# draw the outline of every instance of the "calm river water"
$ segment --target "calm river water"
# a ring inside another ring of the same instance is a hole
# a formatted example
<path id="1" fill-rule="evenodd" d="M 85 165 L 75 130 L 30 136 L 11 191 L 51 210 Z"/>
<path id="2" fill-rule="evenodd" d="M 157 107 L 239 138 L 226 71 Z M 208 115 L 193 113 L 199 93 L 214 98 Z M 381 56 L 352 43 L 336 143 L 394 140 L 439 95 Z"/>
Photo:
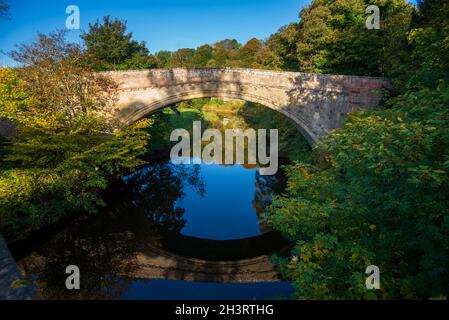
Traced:
<path id="1" fill-rule="evenodd" d="M 248 299 L 288 298 L 292 291 L 291 283 L 283 281 L 274 281 L 273 270 L 259 271 L 268 266 L 265 258 L 289 245 L 282 237 L 259 222 L 260 215 L 272 196 L 283 191 L 286 183 L 281 169 L 276 176 L 261 176 L 257 167 L 240 165 L 175 165 L 165 156 L 152 157 L 146 166 L 131 174 L 113 182 L 104 195 L 107 205 L 99 214 L 70 222 L 62 229 L 54 229 L 27 242 L 12 246 L 12 250 L 21 267 L 35 285 L 37 298 L 52 299 Z M 78 265 L 81 275 L 81 290 L 70 291 L 65 288 L 65 268 L 69 265 Z M 243 268 L 238 261 L 246 261 Z"/>

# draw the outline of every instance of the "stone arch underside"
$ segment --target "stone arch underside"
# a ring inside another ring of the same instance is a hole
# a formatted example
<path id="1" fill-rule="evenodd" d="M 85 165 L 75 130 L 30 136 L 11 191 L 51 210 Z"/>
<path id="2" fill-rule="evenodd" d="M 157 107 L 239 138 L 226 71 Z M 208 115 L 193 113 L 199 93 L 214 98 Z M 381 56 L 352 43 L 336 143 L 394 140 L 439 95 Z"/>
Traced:
<path id="1" fill-rule="evenodd" d="M 310 144 L 316 144 L 320 137 L 341 126 L 344 118 L 350 112 L 361 108 L 374 109 L 378 104 L 381 97 L 371 94 L 374 90 L 388 86 L 387 81 L 379 78 L 321 75 L 286 72 L 280 72 L 246 69 L 189 69 L 155 70 L 112 72 L 105 73 L 118 83 L 118 104 L 113 112 L 121 123 L 125 126 L 161 109 L 181 101 L 205 97 L 211 97 L 243 100 L 260 104 L 284 114 L 294 122 L 300 131 Z"/>
<path id="2" fill-rule="evenodd" d="M 193 90 L 188 92 L 180 92 L 176 94 L 168 96 L 159 100 L 153 101 L 147 103 L 144 101 L 135 101 L 134 104 L 135 111 L 122 118 L 123 125 L 127 126 L 145 117 L 174 104 L 184 101 L 201 98 L 238 99 L 259 104 L 279 112 L 292 120 L 302 134 L 310 144 L 314 144 L 318 141 L 318 137 L 310 130 L 305 122 L 296 115 L 292 113 L 287 109 L 277 107 L 274 101 L 265 97 L 249 93 L 242 93 L 241 91 L 215 90 Z"/>

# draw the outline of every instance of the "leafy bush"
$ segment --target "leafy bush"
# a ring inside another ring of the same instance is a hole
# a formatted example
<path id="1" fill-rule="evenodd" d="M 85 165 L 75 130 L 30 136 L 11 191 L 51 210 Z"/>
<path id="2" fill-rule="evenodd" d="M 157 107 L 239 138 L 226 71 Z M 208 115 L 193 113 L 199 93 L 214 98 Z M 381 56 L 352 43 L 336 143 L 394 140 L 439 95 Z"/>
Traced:
<path id="1" fill-rule="evenodd" d="M 0 165 L 0 231 L 9 239 L 26 237 L 30 231 L 52 224 L 73 213 L 95 213 L 98 206 L 103 204 L 100 191 L 106 188 L 110 178 L 124 173 L 143 163 L 138 157 L 145 153 L 149 135 L 145 129 L 152 124 L 149 120 L 142 121 L 129 128 L 112 134 L 114 124 L 107 112 L 107 107 L 114 102 L 111 92 L 115 85 L 112 81 L 94 72 L 83 63 L 84 57 L 78 46 L 64 42 L 64 32 L 47 35 L 39 35 L 37 42 L 21 46 L 11 55 L 23 65 L 19 70 L 0 69 L 0 116 L 13 121 L 16 126 L 16 134 L 2 142 Z"/>
<path id="2" fill-rule="evenodd" d="M 122 174 L 144 163 L 138 157 L 145 153 L 149 136 L 143 128 L 149 125 L 149 121 L 144 121 L 114 135 L 92 135 L 55 133 L 50 131 L 25 128 L 21 128 L 17 137 L 3 148 L 4 154 L 0 163 L 1 170 L 0 175 L 0 229 L 7 238 L 25 237 L 30 230 L 35 230 L 58 221 L 62 218 L 75 212 L 86 213 L 95 213 L 99 205 L 104 205 L 99 191 L 106 188 L 111 177 Z"/>
<path id="3" fill-rule="evenodd" d="M 448 297 L 449 291 L 444 281 L 449 275 L 449 98 L 447 51 L 447 17 L 449 5 L 437 0 L 420 1 L 419 11 L 414 12 L 411 30 L 403 30 L 404 24 L 398 24 L 391 40 L 409 38 L 408 49 L 399 53 L 408 55 L 399 63 L 406 66 L 408 70 L 393 62 L 387 74 L 395 84 L 406 83 L 400 90 L 402 94 L 387 101 L 385 109 L 373 112 L 359 112 L 349 115 L 343 127 L 333 132 L 322 140 L 314 151 L 312 164 L 297 163 L 287 169 L 289 179 L 286 194 L 275 198 L 264 218 L 265 223 L 280 231 L 295 243 L 291 258 L 277 260 L 284 274 L 295 282 L 295 296 L 299 298 L 339 299 L 402 298 L 410 299 Z M 307 61 L 323 67 L 338 66 L 338 59 L 327 59 L 340 54 L 355 58 L 356 64 L 344 63 L 340 65 L 352 67 L 376 61 L 366 57 L 379 54 L 378 49 L 366 47 L 367 51 L 359 51 L 357 42 L 349 46 L 342 46 L 336 51 L 324 51 L 322 42 L 325 31 L 320 39 L 311 39 L 304 48 L 315 58 Z M 318 15 L 329 18 L 329 13 L 350 3 L 346 1 L 315 0 L 303 13 L 303 17 Z M 370 265 L 377 265 L 380 269 L 381 289 L 372 291 L 365 288 L 366 268 Z M 403 8 L 403 1 L 390 1 L 388 8 Z M 405 11 L 393 9 L 392 22 L 403 15 Z M 317 27 L 319 20 L 302 21 L 302 27 L 309 23 Z M 348 12 L 344 10 L 337 24 L 346 21 Z M 306 33 L 318 32 L 317 28 L 309 28 Z M 377 75 L 373 70 L 368 69 L 370 75 Z M 385 4 L 384 0 L 374 4 Z"/>
<path id="4" fill-rule="evenodd" d="M 371 113 L 361 112 L 353 114 L 349 117 L 343 127 L 324 139 L 315 151 L 315 165 L 311 166 L 298 163 L 287 170 L 289 178 L 287 193 L 275 199 L 265 217 L 265 222 L 277 229 L 296 244 L 292 260 L 279 260 L 286 276 L 295 280 L 296 295 L 300 298 L 423 298 L 447 296 L 449 292 L 444 281 L 449 275 L 449 125 L 449 86 L 442 85 L 435 91 L 426 88 L 414 93 L 410 92 L 391 101 L 391 109 Z M 368 291 L 365 287 L 365 267 L 373 264 L 379 266 L 381 273 L 381 291 Z"/>

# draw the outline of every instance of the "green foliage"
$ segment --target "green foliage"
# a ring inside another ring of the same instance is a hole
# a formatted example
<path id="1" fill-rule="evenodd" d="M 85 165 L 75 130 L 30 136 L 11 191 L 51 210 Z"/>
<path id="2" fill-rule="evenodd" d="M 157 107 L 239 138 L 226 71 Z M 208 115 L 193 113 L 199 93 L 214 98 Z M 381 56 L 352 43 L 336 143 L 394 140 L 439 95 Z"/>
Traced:
<path id="1" fill-rule="evenodd" d="M 301 11 L 299 29 L 297 51 L 300 69 L 306 72 L 358 75 L 385 76 L 391 78 L 397 78 L 404 73 L 408 56 L 406 34 L 410 21 L 412 10 L 410 5 L 404 0 L 379 0 L 375 1 L 357 0 L 341 0 L 337 1 L 325 0 L 317 0 Z M 365 10 L 368 5 L 378 5 L 381 15 L 381 30 L 370 30 L 366 28 L 365 23 L 367 16 Z"/>
<path id="2" fill-rule="evenodd" d="M 160 51 L 155 54 L 155 56 L 158 69 L 159 68 L 169 68 L 170 61 L 172 53 L 169 51 Z"/>
<path id="3" fill-rule="evenodd" d="M 276 111 L 274 111 L 264 106 L 248 102 L 245 102 L 242 108 L 238 112 L 253 129 L 278 129 L 279 137 L 278 144 L 279 152 L 279 156 L 293 161 L 293 160 L 309 162 L 311 150 L 308 143 L 298 131 L 298 129 L 290 119 Z"/>
<path id="4" fill-rule="evenodd" d="M 192 61 L 193 57 L 195 54 L 195 50 L 193 49 L 184 48 L 176 51 L 171 55 L 171 58 L 169 66 L 170 68 L 185 67 L 192 67 Z"/>
<path id="5" fill-rule="evenodd" d="M 276 33 L 270 36 L 265 45 L 259 53 L 258 60 L 260 65 L 269 69 L 280 70 L 298 71 L 299 69 L 298 61 L 296 51 L 298 40 L 299 31 L 297 23 L 292 23 L 283 27 Z"/>
<path id="6" fill-rule="evenodd" d="M 66 42 L 65 32 L 60 31 L 49 35 L 39 34 L 37 40 L 29 44 L 18 45 L 16 50 L 11 52 L 10 56 L 23 66 L 15 71 L 0 71 L 7 76 L 0 78 L 0 90 L 10 93 L 13 89 L 21 91 L 28 97 L 26 103 L 13 103 L 4 110 L 5 116 L 26 126 L 42 127 L 59 131 L 71 132 L 78 131 L 103 131 L 112 125 L 105 116 L 95 116 L 100 114 L 105 115 L 113 102 L 113 92 L 117 85 L 101 74 L 96 73 L 86 64 L 85 57 L 78 45 Z M 12 101 L 17 101 L 13 96 L 7 96 Z"/>
<path id="7" fill-rule="evenodd" d="M 149 118 L 156 124 L 147 129 L 152 138 L 150 142 L 150 152 L 159 154 L 170 149 L 175 143 L 170 141 L 170 135 L 173 130 L 179 128 L 184 128 L 191 132 L 193 121 L 202 121 L 204 129 L 206 127 L 222 130 L 229 128 L 236 128 L 245 129 L 249 127 L 256 129 L 279 129 L 279 155 L 286 159 L 292 160 L 310 161 L 310 147 L 307 142 L 301 135 L 292 121 L 283 115 L 264 106 L 258 104 L 237 100 L 225 101 L 214 98 L 202 98 L 182 102 L 155 114 Z"/>
<path id="8" fill-rule="evenodd" d="M 263 45 L 261 41 L 255 38 L 251 38 L 245 45 L 240 48 L 238 53 L 239 63 L 243 66 L 253 66 L 255 65 L 258 52 L 261 50 Z"/>
<path id="9" fill-rule="evenodd" d="M 306 57 L 300 64 L 311 71 L 354 73 L 365 70 L 367 75 L 388 75 L 395 84 L 404 84 L 401 95 L 388 100 L 383 111 L 353 113 L 346 120 L 344 126 L 323 139 L 314 150 L 312 164 L 297 163 L 286 168 L 289 179 L 286 194 L 276 197 L 264 217 L 265 223 L 280 231 L 296 245 L 290 258 L 275 258 L 284 275 L 294 281 L 296 298 L 339 299 L 414 299 L 448 297 L 449 291 L 444 281 L 449 275 L 449 99 L 447 47 L 448 31 L 447 26 L 448 6 L 445 2 L 430 0 L 420 2 L 420 11 L 415 12 L 411 29 L 405 29 L 409 11 L 402 1 L 377 1 L 385 15 L 383 24 L 388 32 L 369 35 L 362 40 L 354 27 L 361 18 L 362 1 L 337 1 L 317 0 L 301 14 L 299 51 Z M 380 268 L 381 290 L 370 291 L 365 288 L 365 268 L 373 264 Z M 371 59 L 377 54 L 382 59 L 389 58 L 393 48 L 401 50 L 388 68 L 378 59 Z M 383 38 L 386 45 L 381 52 L 367 44 L 360 46 L 367 39 L 376 43 Z M 402 43 L 407 35 L 409 42 L 405 50 L 390 45 L 393 40 Z M 350 44 L 340 37 L 345 34 Z M 354 31 L 354 35 L 347 34 L 348 29 Z M 405 70 L 399 62 L 410 69 Z"/>
<path id="10" fill-rule="evenodd" d="M 409 33 L 409 41 L 413 49 L 412 60 L 416 71 L 410 83 L 410 87 L 436 87 L 441 80 L 449 82 L 449 26 L 446 21 L 449 14 L 449 4 L 446 2 L 430 0 L 430 1 L 421 2 L 420 7 L 420 11 L 414 16 L 414 27 Z"/>
<path id="11" fill-rule="evenodd" d="M 301 11 L 299 23 L 292 23 L 284 27 L 264 41 L 253 38 L 243 45 L 234 39 L 226 39 L 211 45 L 204 45 L 195 49 L 183 48 L 173 52 L 163 51 L 156 53 L 154 57 L 150 55 L 144 44 L 132 40 L 132 33 L 126 33 L 126 22 L 104 16 L 102 25 L 98 21 L 94 24 L 89 25 L 89 32 L 82 35 L 90 61 L 97 70 L 121 70 L 125 69 L 195 67 L 237 67 L 300 71 L 306 72 L 340 74 L 386 76 L 394 79 L 399 87 L 410 74 L 404 66 L 409 58 L 406 34 L 412 15 L 412 7 L 403 0 L 377 0 L 373 1 L 363 0 L 314 0 L 312 4 Z M 365 26 L 366 15 L 365 10 L 368 5 L 376 5 L 380 7 L 382 25 L 380 30 L 368 30 Z"/>
<path id="12" fill-rule="evenodd" d="M 207 66 L 209 62 L 213 57 L 213 47 L 209 45 L 202 45 L 196 49 L 194 54 L 192 58 L 191 57 L 191 62 L 194 67 L 207 67 Z"/>
<path id="13" fill-rule="evenodd" d="M 296 296 L 300 298 L 330 298 L 365 299 L 374 297 L 387 299 L 402 298 L 427 298 L 441 296 L 448 296 L 449 292 L 443 280 L 449 276 L 449 126 L 449 86 L 441 86 L 435 91 L 426 89 L 413 93 L 408 93 L 391 101 L 391 109 L 370 113 L 355 113 L 349 117 L 343 127 L 324 139 L 314 153 L 316 159 L 314 167 L 298 163 L 287 170 L 289 178 L 287 193 L 275 199 L 265 217 L 265 222 L 279 230 L 296 244 L 292 260 L 279 260 L 286 276 L 295 280 Z M 370 291 L 365 288 L 365 268 L 372 264 L 379 266 L 381 273 L 381 291 Z"/>
<path id="14" fill-rule="evenodd" d="M 99 191 L 106 188 L 110 177 L 120 175 L 143 163 L 138 157 L 144 154 L 149 136 L 141 126 L 149 126 L 148 121 L 129 128 L 114 135 L 91 135 L 76 133 L 70 134 L 58 133 L 48 130 L 25 127 L 20 127 L 18 135 L 3 147 L 2 153 L 0 179 L 0 229 L 7 238 L 25 237 L 28 231 L 34 230 L 57 222 L 68 215 L 78 212 L 95 213 L 98 206 L 104 204 Z"/>
<path id="15" fill-rule="evenodd" d="M 272 57 L 273 54 L 266 48 L 264 43 L 257 39 L 253 38 L 243 46 L 235 40 L 228 39 L 215 43 L 213 46 L 205 44 L 195 49 L 182 48 L 174 52 L 165 51 L 161 51 L 155 54 L 156 59 L 156 63 L 159 68 L 177 68 L 181 67 L 188 68 L 219 67 L 235 67 L 258 68 L 267 68 L 280 69 L 283 65 L 279 57 Z"/>
<path id="16" fill-rule="evenodd" d="M 211 99 L 204 98 L 202 99 L 196 99 L 184 102 L 181 102 L 171 108 L 167 108 L 154 114 L 149 118 L 155 125 L 147 128 L 147 131 L 152 138 L 149 145 L 150 154 L 155 154 L 159 155 L 164 152 L 167 152 L 175 143 L 169 140 L 172 131 L 179 128 L 185 128 L 191 133 L 193 121 L 201 121 L 205 120 L 201 110 L 205 103 Z"/>
<path id="17" fill-rule="evenodd" d="M 13 121 L 16 126 L 16 134 L 4 141 L 0 147 L 0 230 L 9 240 L 28 236 L 28 232 L 52 224 L 74 213 L 94 213 L 103 202 L 100 191 L 106 188 L 109 179 L 128 171 L 143 163 L 138 157 L 145 153 L 149 135 L 144 129 L 150 125 L 148 120 L 112 135 L 113 124 L 106 112 L 109 103 L 113 103 L 111 92 L 115 86 L 110 80 L 92 71 L 85 63 L 84 57 L 79 47 L 65 42 L 64 33 L 39 35 L 37 42 L 19 46 L 11 55 L 24 66 L 16 71 L 9 69 L 0 69 L 0 116 Z"/>
<path id="18" fill-rule="evenodd" d="M 10 69 L 2 68 L 0 71 L 0 118 L 8 118 L 11 120 L 21 122 L 26 122 L 28 119 L 27 111 L 29 106 L 32 102 L 33 97 L 31 93 L 27 91 L 26 84 L 23 80 L 20 79 L 17 73 Z"/>
<path id="19" fill-rule="evenodd" d="M 93 64 L 97 70 L 188 67 L 244 67 L 324 73 L 378 76 L 388 77 L 401 94 L 387 101 L 386 108 L 378 111 L 353 113 L 346 120 L 342 128 L 334 131 L 315 148 L 311 159 L 303 156 L 308 146 L 291 144 L 294 131 L 290 127 L 280 142 L 280 149 L 301 161 L 286 168 L 289 179 L 285 194 L 275 197 L 264 215 L 264 223 L 281 232 L 295 244 L 291 257 L 275 259 L 284 275 L 295 282 L 295 297 L 325 299 L 382 299 L 448 297 L 449 291 L 443 280 L 449 278 L 449 85 L 449 29 L 447 23 L 449 5 L 444 1 L 432 0 L 420 1 L 417 11 L 404 0 L 315 0 L 300 13 L 300 21 L 284 27 L 264 41 L 252 39 L 242 46 L 235 40 L 227 39 L 214 44 L 174 52 L 162 51 L 151 57 L 144 43 L 135 42 L 126 31 L 126 23 L 105 17 L 102 24 L 96 22 L 84 36 L 87 58 L 78 46 L 65 43 L 61 34 L 42 36 L 31 46 L 20 46 L 12 56 L 26 66 L 17 72 L 0 68 L 0 117 L 6 117 L 19 124 L 17 136 L 2 145 L 0 181 L 0 230 L 11 238 L 52 223 L 75 211 L 94 212 L 102 200 L 98 191 L 104 189 L 110 176 L 118 175 L 139 165 L 138 156 L 144 154 L 149 134 L 156 137 L 164 144 L 171 129 L 185 126 L 194 120 L 219 121 L 201 113 L 208 102 L 224 108 L 220 102 L 204 99 L 178 105 L 178 109 L 159 113 L 151 117 L 159 126 L 152 127 L 146 122 L 113 135 L 107 134 L 108 120 L 97 114 L 108 104 L 96 92 L 114 89 L 105 79 L 95 77 L 88 66 Z M 268 127 L 273 116 L 248 104 L 238 112 L 254 126 Z M 372 264 L 379 266 L 381 273 L 381 291 L 368 291 L 365 287 L 365 268 Z M 379 5 L 381 14 L 381 30 L 365 29 L 367 5 Z M 275 118 L 275 127 L 284 127 L 284 120 Z"/>
<path id="20" fill-rule="evenodd" d="M 392 79 L 396 88 L 401 88 L 413 71 L 408 66 L 411 61 L 409 44 L 407 40 L 407 33 L 413 13 L 412 6 L 405 0 L 315 0 L 301 11 L 299 23 L 292 23 L 283 27 L 264 41 L 253 38 L 242 46 L 236 40 L 228 39 L 216 43 L 212 46 L 207 45 L 194 49 L 181 49 L 173 53 L 165 52 L 158 54 L 158 67 L 168 68 L 175 67 L 240 67 L 336 74 L 382 76 Z M 376 5 L 380 8 L 381 30 L 368 30 L 364 24 L 368 16 L 365 11 L 368 5 Z"/>
<path id="21" fill-rule="evenodd" d="M 148 69 L 155 68 L 157 65 L 157 61 L 155 57 L 148 54 L 144 52 L 139 52 L 134 54 L 128 59 L 123 63 L 117 66 L 116 65 L 116 69 L 123 70 L 131 70 Z"/>
<path id="22" fill-rule="evenodd" d="M 126 33 L 126 21 L 122 21 L 105 16 L 102 23 L 98 21 L 94 24 L 89 24 L 89 31 L 81 35 L 90 61 L 97 71 L 109 70 L 140 69 L 154 67 L 155 63 L 154 58 L 149 56 L 149 52 L 144 42 L 138 42 L 132 39 L 132 33 Z"/>

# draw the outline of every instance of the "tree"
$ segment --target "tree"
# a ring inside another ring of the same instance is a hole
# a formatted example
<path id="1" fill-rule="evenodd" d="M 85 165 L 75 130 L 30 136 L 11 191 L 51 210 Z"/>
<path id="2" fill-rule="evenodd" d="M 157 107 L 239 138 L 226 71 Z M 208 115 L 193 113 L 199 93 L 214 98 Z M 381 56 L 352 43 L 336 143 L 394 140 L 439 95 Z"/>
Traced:
<path id="1" fill-rule="evenodd" d="M 33 98 L 33 103 L 26 111 L 20 110 L 11 110 L 10 117 L 15 117 L 15 120 L 27 122 L 28 127 L 32 125 L 55 130 L 63 130 L 67 132 L 83 130 L 94 130 L 105 131 L 111 123 L 106 122 L 107 118 L 97 116 L 101 113 L 105 115 L 110 106 L 114 103 L 113 92 L 116 86 L 112 81 L 102 75 L 94 73 L 81 50 L 79 45 L 65 42 L 65 32 L 61 31 L 48 35 L 39 34 L 36 42 L 18 45 L 15 51 L 10 52 L 10 56 L 22 66 L 18 71 L 22 80 Z"/>
<path id="2" fill-rule="evenodd" d="M 357 0 L 342 0 L 338 1 L 324 0 L 316 0 L 309 6 L 303 9 L 300 14 L 297 54 L 301 71 L 323 73 L 338 74 L 384 76 L 400 80 L 401 75 L 408 76 L 406 59 L 409 57 L 407 45 L 406 34 L 410 23 L 412 8 L 405 0 L 379 0 L 375 1 Z M 365 10 L 368 5 L 376 5 L 380 8 L 381 18 L 381 30 L 370 30 L 365 27 L 366 15 Z"/>
<path id="3" fill-rule="evenodd" d="M 235 39 L 226 39 L 221 41 L 214 44 L 213 49 L 214 49 L 213 54 L 213 59 L 210 60 L 208 64 L 209 67 L 235 67 L 239 65 L 239 62 L 237 56 L 240 45 Z"/>
<path id="4" fill-rule="evenodd" d="M 227 50 L 232 51 L 238 50 L 241 46 L 239 42 L 237 40 L 233 39 L 226 39 L 216 43 L 215 46 L 219 46 L 222 47 Z"/>
<path id="5" fill-rule="evenodd" d="M 252 38 L 243 46 L 239 49 L 238 56 L 240 66 L 249 68 L 257 66 L 256 65 L 256 58 L 257 54 L 262 48 L 262 42 L 256 38 Z"/>
<path id="6" fill-rule="evenodd" d="M 283 27 L 276 33 L 269 37 L 265 44 L 264 52 L 260 54 L 258 59 L 263 66 L 270 68 L 282 70 L 295 71 L 299 69 L 296 47 L 298 43 L 298 23 L 292 23 Z"/>
<path id="7" fill-rule="evenodd" d="M 36 42 L 20 45 L 10 55 L 22 65 L 17 70 L 0 69 L 0 115 L 14 122 L 16 126 L 15 134 L 7 139 L 7 143 L 0 145 L 0 232 L 11 240 L 27 236 L 28 232 L 56 222 L 68 215 L 75 213 L 95 213 L 99 205 L 104 205 L 99 191 L 106 188 L 110 176 L 119 175 L 143 163 L 137 158 L 145 152 L 149 134 L 142 130 L 149 125 L 150 121 L 144 121 L 111 135 L 113 127 L 106 112 L 108 105 L 113 102 L 108 91 L 113 91 L 114 83 L 101 74 L 96 73 L 90 68 L 78 45 L 65 42 L 63 31 L 49 35 L 40 34 Z"/>
<path id="8" fill-rule="evenodd" d="M 446 21 L 449 11 L 449 4 L 445 2 L 430 0 L 419 2 L 420 10 L 414 15 L 413 28 L 409 34 L 409 40 L 413 49 L 412 60 L 412 69 L 415 73 L 411 85 L 419 87 L 436 87 L 441 80 L 449 82 L 449 58 L 447 53 L 449 49 L 449 27 Z"/>
<path id="9" fill-rule="evenodd" d="M 264 46 L 257 54 L 256 59 L 256 66 L 257 66 L 262 69 L 275 70 L 284 70 L 284 62 L 280 56 L 278 55 L 268 47 Z"/>
<path id="10" fill-rule="evenodd" d="M 127 60 L 119 67 L 120 69 L 129 70 L 150 69 L 157 67 L 157 59 L 153 56 L 143 52 L 138 52 L 140 53 L 135 53 L 131 58 Z"/>
<path id="11" fill-rule="evenodd" d="M 206 44 L 201 46 L 197 48 L 192 58 L 192 66 L 195 67 L 206 67 L 211 59 L 213 58 L 213 49 L 211 46 Z"/>
<path id="12" fill-rule="evenodd" d="M 415 12 L 414 16 L 413 25 L 414 28 L 421 27 L 442 27 L 447 24 L 446 16 L 449 5 L 448 3 L 443 1 L 437 0 L 418 0 L 418 8 L 419 10 Z"/>
<path id="13" fill-rule="evenodd" d="M 296 296 L 300 298 L 337 299 L 367 299 L 372 298 L 395 299 L 405 298 L 412 299 L 445 296 L 449 294 L 447 286 L 439 280 L 449 277 L 449 174 L 449 130 L 447 124 L 449 120 L 449 87 L 443 86 L 436 91 L 425 89 L 415 93 L 409 93 L 391 101 L 391 110 L 384 110 L 372 113 L 358 113 L 350 116 L 343 127 L 322 141 L 314 155 L 315 165 L 297 164 L 288 169 L 289 181 L 286 195 L 276 198 L 267 213 L 265 222 L 281 232 L 296 245 L 292 253 L 293 259 L 280 260 L 285 275 L 295 280 Z M 365 268 L 370 265 L 377 265 L 381 271 L 381 291 L 370 291 L 365 288 Z"/>
<path id="14" fill-rule="evenodd" d="M 147 68 L 153 65 L 152 59 L 148 58 L 148 60 L 143 59 L 150 54 L 144 42 L 138 42 L 132 39 L 132 33 L 126 33 L 126 21 L 121 21 L 117 19 L 113 19 L 109 16 L 104 16 L 102 24 L 98 21 L 94 24 L 89 24 L 89 31 L 81 35 L 86 49 L 86 53 L 97 70 L 126 69 L 130 60 L 134 60 L 133 67 Z M 135 63 L 136 61 L 140 62 L 137 66 Z"/>
<path id="15" fill-rule="evenodd" d="M 171 55 L 170 67 L 172 68 L 187 67 L 192 67 L 192 60 L 195 53 L 195 49 L 184 48 L 176 51 Z"/>
<path id="16" fill-rule="evenodd" d="M 169 51 L 160 51 L 155 54 L 156 62 L 158 68 L 168 68 L 171 62 L 172 53 Z"/>
<path id="17" fill-rule="evenodd" d="M 0 18 L 8 18 L 9 16 L 9 4 L 5 1 L 0 1 Z"/>
<path id="18" fill-rule="evenodd" d="M 33 97 L 32 93 L 28 91 L 26 83 L 21 79 L 19 77 L 17 73 L 10 69 L 4 68 L 0 70 L 0 118 L 8 118 L 11 120 L 22 122 L 26 122 L 29 116 L 28 111 L 29 107 L 33 102 Z"/>
<path id="19" fill-rule="evenodd" d="M 447 16 L 447 6 L 437 1 L 429 0 L 423 2 L 413 24 L 413 29 L 404 31 L 412 40 L 409 55 L 404 61 L 415 60 L 417 64 L 411 68 L 402 94 L 388 100 L 382 109 L 372 112 L 365 111 L 350 114 L 342 127 L 323 138 L 314 150 L 311 163 L 297 163 L 287 169 L 289 180 L 286 194 L 276 197 L 265 214 L 264 222 L 282 233 L 296 245 L 290 258 L 277 258 L 283 274 L 295 282 L 295 297 L 323 299 L 423 299 L 447 297 L 449 293 L 446 285 L 440 280 L 449 277 L 449 147 L 449 87 L 447 81 L 447 34 L 444 22 Z M 302 30 L 302 37 L 308 32 L 308 45 L 299 49 L 313 57 L 309 67 L 338 67 L 337 60 L 326 60 L 348 50 L 349 55 L 357 55 L 356 66 L 368 65 L 371 52 L 360 52 L 358 46 L 344 46 L 334 53 L 326 51 L 332 46 L 333 38 L 349 20 L 346 10 L 347 1 L 316 1 L 302 14 L 310 15 L 303 23 L 303 27 L 310 23 L 311 28 Z M 381 290 L 372 291 L 365 288 L 366 268 L 369 264 L 379 266 L 381 274 Z M 342 16 L 331 25 L 329 12 L 338 13 L 337 8 L 343 9 Z M 398 28 L 385 43 L 402 38 Z M 392 63 L 391 75 L 398 74 L 401 68 Z M 392 5 L 399 4 L 396 18 L 401 17 L 402 3 L 393 1 Z M 376 62 L 370 72 L 378 73 L 380 64 Z"/>

